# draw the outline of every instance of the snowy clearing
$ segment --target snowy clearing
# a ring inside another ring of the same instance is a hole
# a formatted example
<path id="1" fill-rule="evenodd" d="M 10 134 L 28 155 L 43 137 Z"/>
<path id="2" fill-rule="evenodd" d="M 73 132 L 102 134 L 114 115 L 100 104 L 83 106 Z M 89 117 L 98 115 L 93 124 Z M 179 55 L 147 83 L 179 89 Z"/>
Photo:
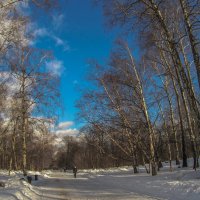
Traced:
<path id="1" fill-rule="evenodd" d="M 7 171 L 0 171 L 0 180 L 6 182 L 6 188 L 0 187 L 0 199 L 11 200 L 15 199 L 24 200 L 28 199 L 39 200 L 49 200 L 47 199 L 61 200 L 96 199 L 103 199 L 107 200 L 112 199 L 121 199 L 126 200 L 133 199 L 137 200 L 141 199 L 146 200 L 156 199 L 181 200 L 198 200 L 200 196 L 200 170 L 195 171 L 190 168 L 184 169 L 177 168 L 170 172 L 168 166 L 164 166 L 161 170 L 158 175 L 154 177 L 144 172 L 144 168 L 140 167 L 140 173 L 135 175 L 133 172 L 131 167 L 127 167 L 103 170 L 80 170 L 75 180 L 71 171 L 61 172 L 46 171 L 39 175 L 39 181 L 32 181 L 32 185 L 28 184 L 26 181 L 20 180 L 21 176 L 20 173 L 12 173 L 9 178 Z M 29 172 L 29 174 L 34 174 L 33 172 Z"/>

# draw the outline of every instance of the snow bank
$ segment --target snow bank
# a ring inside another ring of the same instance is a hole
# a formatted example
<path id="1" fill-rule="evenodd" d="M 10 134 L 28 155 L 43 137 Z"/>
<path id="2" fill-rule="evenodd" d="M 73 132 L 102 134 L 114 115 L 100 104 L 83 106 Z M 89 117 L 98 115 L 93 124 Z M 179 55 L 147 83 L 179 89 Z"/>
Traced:
<path id="1" fill-rule="evenodd" d="M 11 172 L 9 177 L 9 172 L 5 170 L 1 170 L 0 173 L 0 181 L 5 183 L 5 187 L 0 187 L 0 199 L 5 200 L 9 200 L 16 199 L 20 200 L 33 199 L 39 199 L 37 198 L 41 195 L 37 189 L 37 187 L 33 186 L 27 182 L 26 176 L 24 179 L 23 173 L 19 171 L 15 172 Z M 36 175 L 41 175 L 41 173 L 37 172 L 30 172 L 32 171 L 28 172 L 28 176 L 32 176 L 34 183 L 34 176 L 32 175 L 38 174 Z M 39 177 L 42 178 L 42 176 Z"/>
<path id="2" fill-rule="evenodd" d="M 31 199 L 35 200 L 39 199 L 64 199 L 70 197 L 70 199 L 115 199 L 133 199 L 133 195 L 137 196 L 137 199 L 157 199 L 180 200 L 200 200 L 200 170 L 194 171 L 192 168 L 192 159 L 189 159 L 189 168 L 178 168 L 173 161 L 173 170 L 169 172 L 169 162 L 164 162 L 162 167 L 158 173 L 158 175 L 153 177 L 145 172 L 145 168 L 142 166 L 138 167 L 140 174 L 134 174 L 132 166 L 126 166 L 117 168 L 101 169 L 78 170 L 78 174 L 76 179 L 73 178 L 73 173 L 70 171 L 65 172 L 57 171 L 47 171 L 39 172 L 29 171 L 27 175 L 34 177 L 35 174 L 39 175 L 39 181 L 33 181 L 31 186 L 26 180 L 22 180 L 23 177 L 22 172 L 11 172 L 11 176 L 8 176 L 8 171 L 0 171 L 0 180 L 6 183 L 6 187 L 0 187 L 0 199 L 5 200 L 11 200 L 15 199 L 22 200 Z M 109 198 L 102 196 L 110 194 Z M 61 198 L 61 193 L 65 195 Z M 124 194 L 127 198 L 122 198 Z M 98 198 L 94 196 L 98 194 Z M 77 198 L 83 196 L 85 198 Z M 47 198 L 44 198 L 45 194 Z"/>
<path id="3" fill-rule="evenodd" d="M 132 170 L 132 167 L 128 166 L 124 166 L 122 167 L 109 168 L 103 169 L 104 168 L 98 169 L 91 169 L 79 170 L 79 172 L 88 173 L 94 174 L 101 173 L 111 173 L 123 171 L 128 171 Z"/>

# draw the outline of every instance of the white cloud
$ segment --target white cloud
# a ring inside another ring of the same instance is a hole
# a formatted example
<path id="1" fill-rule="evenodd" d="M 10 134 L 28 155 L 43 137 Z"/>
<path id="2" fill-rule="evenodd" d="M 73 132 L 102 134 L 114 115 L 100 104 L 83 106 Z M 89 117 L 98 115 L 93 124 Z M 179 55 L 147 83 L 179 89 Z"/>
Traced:
<path id="1" fill-rule="evenodd" d="M 21 86 L 20 77 L 14 76 L 9 72 L 7 71 L 3 71 L 5 72 L 0 72 L 0 83 L 5 83 L 5 84 L 7 87 L 8 96 L 10 97 L 14 95 L 17 92 L 15 91 L 19 91 Z M 25 83 L 27 90 L 30 90 L 30 87 L 29 86 L 31 82 L 31 79 L 27 79 L 25 82 Z"/>
<path id="2" fill-rule="evenodd" d="M 69 128 L 74 125 L 74 122 L 72 121 L 67 121 L 59 123 L 56 129 L 55 133 L 59 138 L 63 138 L 65 136 L 72 136 L 76 137 L 79 133 L 79 130 L 75 128 Z"/>
<path id="3" fill-rule="evenodd" d="M 22 1 L 20 2 L 19 2 L 15 5 L 17 10 L 24 15 L 26 15 L 26 16 L 30 14 L 31 10 L 30 5 L 29 7 L 29 2 L 27 1 Z"/>
<path id="4" fill-rule="evenodd" d="M 58 128 L 59 129 L 64 130 L 62 129 L 66 129 L 72 126 L 73 124 L 74 126 L 74 122 L 72 121 L 65 121 L 67 122 L 63 122 L 59 123 Z"/>
<path id="5" fill-rule="evenodd" d="M 36 29 L 33 33 L 34 37 L 43 37 L 49 35 L 49 34 L 46 28 L 40 28 Z"/>
<path id="6" fill-rule="evenodd" d="M 64 47 L 63 48 L 64 51 L 69 51 L 70 49 L 70 47 L 68 43 L 60 38 L 56 36 L 52 36 L 54 35 L 50 36 L 55 40 L 55 44 L 58 46 Z"/>
<path id="7" fill-rule="evenodd" d="M 32 29 L 34 38 L 39 39 L 41 36 L 41 38 L 44 37 L 48 37 L 54 41 L 56 46 L 58 46 L 62 47 L 64 51 L 69 51 L 70 49 L 70 47 L 67 41 L 65 41 L 59 37 L 50 32 L 45 28 L 36 28 L 34 24 L 29 27 L 29 29 L 30 33 Z"/>
<path id="8" fill-rule="evenodd" d="M 30 42 L 33 44 L 34 44 L 38 41 L 36 40 L 41 40 L 41 38 L 49 38 L 54 42 L 55 46 L 59 46 L 60 47 L 65 51 L 69 51 L 71 49 L 67 41 L 55 35 L 55 33 L 51 31 L 44 27 L 37 27 L 39 26 L 35 23 L 30 23 L 27 27 L 27 33 L 33 34 L 32 35 L 34 39 L 35 40 Z"/>
<path id="9" fill-rule="evenodd" d="M 59 137 L 70 136 L 77 136 L 79 134 L 79 130 L 75 129 L 77 128 L 72 129 L 70 128 L 71 129 L 61 130 L 57 130 L 56 133 Z"/>
<path id="10" fill-rule="evenodd" d="M 56 43 L 56 45 L 62 45 L 60 46 L 64 45 L 64 42 L 61 38 L 54 36 L 54 39 Z"/>
<path id="11" fill-rule="evenodd" d="M 54 15 L 53 18 L 53 25 L 54 29 L 58 29 L 62 26 L 64 19 L 64 15 L 62 14 L 58 14 L 60 15 Z"/>
<path id="12" fill-rule="evenodd" d="M 46 62 L 46 67 L 48 71 L 54 75 L 58 76 L 62 76 L 61 75 L 64 70 L 63 62 L 58 60 L 53 60 L 49 62 Z"/>

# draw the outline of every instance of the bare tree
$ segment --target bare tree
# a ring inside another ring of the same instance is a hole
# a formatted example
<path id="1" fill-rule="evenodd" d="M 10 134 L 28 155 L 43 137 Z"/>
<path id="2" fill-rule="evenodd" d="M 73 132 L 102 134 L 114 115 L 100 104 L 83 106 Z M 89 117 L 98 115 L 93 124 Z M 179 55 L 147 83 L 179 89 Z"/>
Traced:
<path id="1" fill-rule="evenodd" d="M 45 62 L 48 58 L 48 54 L 44 51 L 41 51 L 28 48 L 22 48 L 18 50 L 10 61 L 10 63 L 13 80 L 16 86 L 14 89 L 12 98 L 14 98 L 15 103 L 18 107 L 17 112 L 18 125 L 19 127 L 22 144 L 22 154 L 23 160 L 22 164 L 24 172 L 26 171 L 27 167 L 27 139 L 28 131 L 33 120 L 37 120 L 40 121 L 40 115 L 46 116 L 47 118 L 54 117 L 55 112 L 54 107 L 59 106 L 58 102 L 59 97 L 58 86 L 59 82 L 55 76 L 45 71 Z"/>

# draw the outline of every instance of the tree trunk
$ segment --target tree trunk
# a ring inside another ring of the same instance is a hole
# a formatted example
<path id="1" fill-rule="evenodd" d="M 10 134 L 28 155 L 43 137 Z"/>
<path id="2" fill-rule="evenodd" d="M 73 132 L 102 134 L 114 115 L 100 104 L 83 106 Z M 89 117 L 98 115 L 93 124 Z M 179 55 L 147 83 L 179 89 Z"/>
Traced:
<path id="1" fill-rule="evenodd" d="M 172 73 L 170 65 L 167 60 L 163 53 L 161 51 L 161 54 L 166 65 L 167 69 L 168 72 L 169 70 L 169 74 L 173 84 L 173 86 L 175 93 L 177 101 L 178 110 L 180 122 L 181 134 L 182 151 L 182 156 L 183 162 L 182 167 L 186 167 L 188 166 L 187 163 L 186 146 L 185 141 L 185 136 L 183 122 L 183 118 L 181 110 L 180 102 L 180 98 L 177 87 L 176 86 L 173 73 Z"/>
<path id="2" fill-rule="evenodd" d="M 172 171 L 172 154 L 171 150 L 170 137 L 167 129 L 166 122 L 165 120 L 163 111 L 159 101 L 157 99 L 158 106 L 164 123 L 165 134 L 167 135 L 168 143 L 167 142 L 168 150 L 169 159 L 170 167 L 170 171 Z"/>
<path id="3" fill-rule="evenodd" d="M 173 135 L 174 133 L 175 145 L 175 150 L 176 154 L 175 152 L 176 160 L 176 165 L 180 165 L 180 160 L 179 151 L 177 139 L 177 133 L 174 122 L 174 113 L 173 109 L 172 102 L 168 89 L 168 87 L 165 83 L 164 85 L 166 94 L 167 94 L 167 98 L 169 103 L 170 111 L 170 118 L 172 127 Z"/>
<path id="4" fill-rule="evenodd" d="M 26 174 L 27 162 L 27 154 L 26 137 L 26 117 L 27 111 L 25 97 L 26 97 L 25 88 L 25 80 L 26 82 L 25 70 L 22 70 L 22 80 L 21 95 L 22 95 L 21 98 L 22 98 L 21 103 L 21 108 L 22 112 L 21 121 L 22 139 L 22 165 L 23 173 Z"/>
<path id="5" fill-rule="evenodd" d="M 126 43 L 125 47 L 127 51 L 131 61 L 131 67 L 133 68 L 137 82 L 139 90 L 141 105 L 142 105 L 142 109 L 144 116 L 145 119 L 148 127 L 149 136 L 150 148 L 150 160 L 152 171 L 152 176 L 153 176 L 157 175 L 157 171 L 155 155 L 154 143 L 155 133 L 150 120 L 146 103 L 143 91 L 143 89 L 140 77 L 137 71 L 134 61 L 133 57 L 129 48 L 127 44 Z"/>
<path id="6" fill-rule="evenodd" d="M 184 22 L 186 26 L 184 27 L 186 27 L 189 38 L 189 40 L 192 52 L 194 62 L 196 69 L 198 80 L 199 86 L 199 90 L 200 88 L 200 57 L 197 44 L 198 44 L 199 41 L 198 40 L 195 36 L 194 33 L 193 28 L 191 24 L 190 19 L 191 14 L 189 14 L 187 9 L 185 0 L 179 0 L 181 5 L 182 10 L 184 17 Z M 198 15 L 197 13 L 196 15 Z"/>

